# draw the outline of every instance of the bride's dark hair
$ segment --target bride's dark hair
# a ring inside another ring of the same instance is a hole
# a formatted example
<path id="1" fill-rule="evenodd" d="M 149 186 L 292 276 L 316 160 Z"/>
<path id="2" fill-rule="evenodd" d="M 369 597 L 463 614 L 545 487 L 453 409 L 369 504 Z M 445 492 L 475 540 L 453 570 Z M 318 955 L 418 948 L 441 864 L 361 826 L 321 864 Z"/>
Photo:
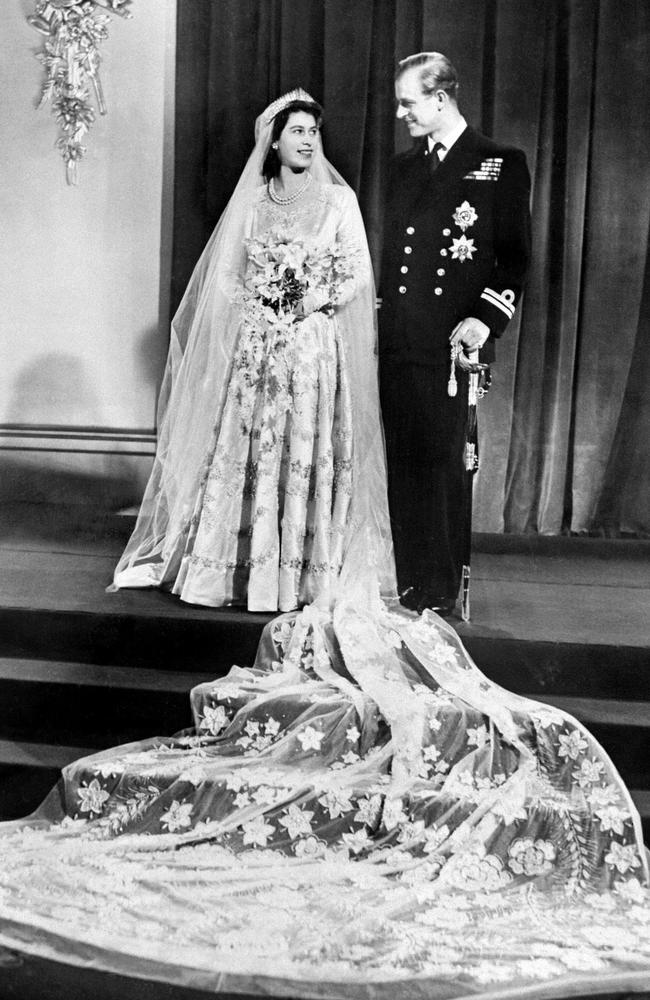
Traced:
<path id="1" fill-rule="evenodd" d="M 266 181 L 279 175 L 281 164 L 277 152 L 273 147 L 272 143 L 278 140 L 284 129 L 291 114 L 297 112 L 304 112 L 313 116 L 317 126 L 320 128 L 322 121 L 323 109 L 318 103 L 310 101 L 296 100 L 286 105 L 274 118 L 270 145 L 263 166 L 263 175 Z"/>

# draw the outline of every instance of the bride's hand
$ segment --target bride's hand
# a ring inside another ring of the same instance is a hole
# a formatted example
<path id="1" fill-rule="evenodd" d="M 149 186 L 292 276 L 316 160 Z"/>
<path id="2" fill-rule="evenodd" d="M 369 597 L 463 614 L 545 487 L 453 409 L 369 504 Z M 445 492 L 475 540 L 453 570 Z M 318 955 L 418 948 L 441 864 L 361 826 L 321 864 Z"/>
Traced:
<path id="1" fill-rule="evenodd" d="M 296 317 L 300 319 L 304 318 L 318 311 L 324 311 L 329 304 L 329 295 L 326 289 L 317 289 L 313 291 L 307 292 L 296 308 Z"/>

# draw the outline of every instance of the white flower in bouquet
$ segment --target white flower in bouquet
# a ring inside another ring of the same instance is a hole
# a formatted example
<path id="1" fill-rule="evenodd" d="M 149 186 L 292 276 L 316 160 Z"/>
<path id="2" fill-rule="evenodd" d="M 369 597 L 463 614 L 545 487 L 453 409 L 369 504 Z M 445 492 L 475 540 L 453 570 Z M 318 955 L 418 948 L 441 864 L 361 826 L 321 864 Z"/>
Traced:
<path id="1" fill-rule="evenodd" d="M 331 312 L 336 303 L 342 285 L 352 277 L 352 262 L 339 245 L 323 247 L 301 239 L 289 240 L 279 232 L 263 240 L 252 238 L 245 241 L 251 265 L 245 284 L 245 295 L 248 301 L 264 310 L 266 320 L 272 322 L 292 322 L 315 311 Z"/>

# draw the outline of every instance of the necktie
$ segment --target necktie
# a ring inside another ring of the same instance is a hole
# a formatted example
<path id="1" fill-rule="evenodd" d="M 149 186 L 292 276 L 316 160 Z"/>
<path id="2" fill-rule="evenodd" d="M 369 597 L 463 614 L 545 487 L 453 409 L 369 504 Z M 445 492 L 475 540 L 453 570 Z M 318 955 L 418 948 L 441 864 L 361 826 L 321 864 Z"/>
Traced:
<path id="1" fill-rule="evenodd" d="M 438 150 L 444 150 L 445 148 L 444 144 L 440 142 L 436 142 L 430 151 L 428 156 L 429 164 L 428 164 L 430 173 L 434 173 L 440 165 L 440 159 L 438 154 Z"/>

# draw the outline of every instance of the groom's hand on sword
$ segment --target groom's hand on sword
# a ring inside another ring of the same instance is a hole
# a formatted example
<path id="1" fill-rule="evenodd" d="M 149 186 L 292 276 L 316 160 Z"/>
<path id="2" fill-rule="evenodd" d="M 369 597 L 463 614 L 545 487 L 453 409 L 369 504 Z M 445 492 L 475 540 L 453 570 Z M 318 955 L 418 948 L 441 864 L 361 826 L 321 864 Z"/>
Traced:
<path id="1" fill-rule="evenodd" d="M 489 328 L 486 324 L 474 317 L 468 317 L 457 324 L 450 337 L 450 344 L 457 349 L 456 364 L 462 369 L 469 372 L 476 370 L 477 357 L 472 358 L 468 356 L 477 351 L 483 346 L 489 335 Z"/>

